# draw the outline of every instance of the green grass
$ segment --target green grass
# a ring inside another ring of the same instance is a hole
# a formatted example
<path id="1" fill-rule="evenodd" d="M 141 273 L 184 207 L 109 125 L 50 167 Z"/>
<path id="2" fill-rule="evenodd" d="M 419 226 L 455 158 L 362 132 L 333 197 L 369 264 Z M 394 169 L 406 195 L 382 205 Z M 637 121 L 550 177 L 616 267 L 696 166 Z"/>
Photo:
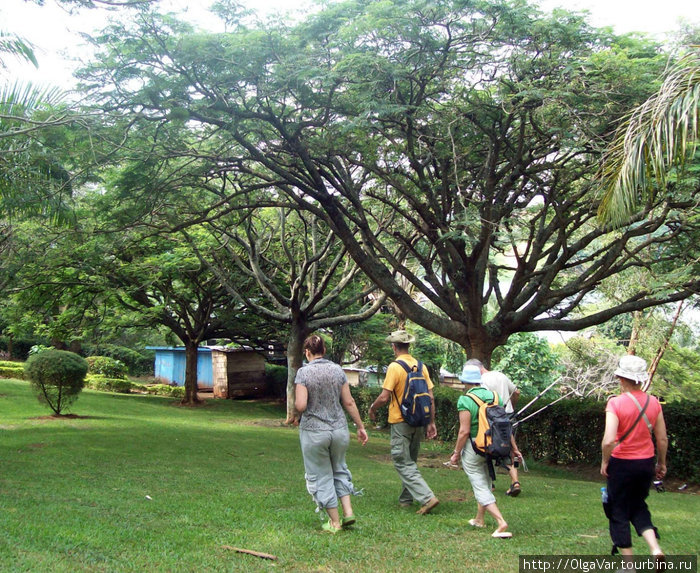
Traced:
<path id="1" fill-rule="evenodd" d="M 499 475 L 497 499 L 515 537 L 507 541 L 490 539 L 489 530 L 471 530 L 466 521 L 473 516 L 475 504 L 464 473 L 441 466 L 453 444 L 425 443 L 421 463 L 425 477 L 442 502 L 433 515 L 423 516 L 397 506 L 399 482 L 390 460 L 387 434 L 374 431 L 366 448 L 353 441 L 348 457 L 355 485 L 366 493 L 353 501 L 359 520 L 355 529 L 333 536 L 323 533 L 310 496 L 306 493 L 297 430 L 281 426 L 285 411 L 277 405 L 240 401 L 210 401 L 196 409 L 180 408 L 171 397 L 120 395 L 84 390 L 72 410 L 81 418 L 47 419 L 49 412 L 35 400 L 26 381 L 0 380 L 0 571 L 94 572 L 217 571 L 373 572 L 378 571 L 518 571 L 518 555 L 541 554 L 607 555 L 610 544 L 599 498 L 600 481 L 588 481 L 561 470 L 537 467 L 522 475 L 523 494 L 514 500 L 504 495 L 508 477 Z M 688 554 L 698 551 L 700 496 L 670 492 L 650 495 L 649 502 L 667 554 Z M 276 562 L 231 551 L 225 545 L 277 555 Z M 634 542 L 641 555 L 647 552 L 642 543 Z"/>

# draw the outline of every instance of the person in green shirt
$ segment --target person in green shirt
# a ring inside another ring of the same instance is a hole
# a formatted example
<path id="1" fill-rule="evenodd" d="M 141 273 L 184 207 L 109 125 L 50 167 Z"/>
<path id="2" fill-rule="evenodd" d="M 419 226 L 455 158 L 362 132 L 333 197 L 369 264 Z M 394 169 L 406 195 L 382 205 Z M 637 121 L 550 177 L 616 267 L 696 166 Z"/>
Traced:
<path id="1" fill-rule="evenodd" d="M 459 417 L 460 427 L 454 451 L 449 461 L 455 466 L 459 459 L 469 480 L 477 503 L 477 512 L 475 517 L 468 522 L 471 526 L 479 528 L 485 527 L 485 514 L 489 513 L 497 522 L 497 527 L 491 536 L 497 538 L 511 538 L 512 534 L 496 503 L 496 499 L 491 488 L 491 481 L 486 458 L 476 453 L 471 444 L 470 436 L 476 436 L 478 429 L 478 404 L 468 396 L 472 393 L 482 400 L 489 403 L 493 401 L 496 394 L 481 385 L 481 372 L 477 366 L 467 364 L 458 378 L 469 387 L 467 393 L 459 398 L 457 406 Z M 515 457 L 521 455 L 512 439 L 511 442 L 512 452 Z"/>

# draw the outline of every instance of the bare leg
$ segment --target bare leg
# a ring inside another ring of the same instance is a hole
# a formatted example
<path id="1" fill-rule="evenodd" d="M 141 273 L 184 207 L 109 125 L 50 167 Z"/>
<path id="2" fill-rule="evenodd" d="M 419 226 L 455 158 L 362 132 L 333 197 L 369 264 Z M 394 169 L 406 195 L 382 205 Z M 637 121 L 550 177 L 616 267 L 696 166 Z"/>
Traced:
<path id="1" fill-rule="evenodd" d="M 498 525 L 495 531 L 499 533 L 507 530 L 508 525 L 499 510 L 496 503 L 491 503 L 483 508 L 496 520 Z"/>
<path id="2" fill-rule="evenodd" d="M 346 495 L 339 498 L 342 506 L 343 514 L 346 517 L 354 516 L 350 498 L 350 495 Z"/>
<path id="3" fill-rule="evenodd" d="M 622 556 L 622 560 L 624 569 L 623 570 L 631 573 L 635 571 L 633 563 L 633 550 L 630 546 L 630 548 L 619 548 L 619 551 Z"/>
<path id="4" fill-rule="evenodd" d="M 513 465 L 509 466 L 508 465 L 508 470 L 510 477 L 511 481 L 511 485 L 512 484 L 516 482 L 519 482 L 518 476 L 518 472 L 517 468 Z"/>
<path id="5" fill-rule="evenodd" d="M 476 526 L 484 526 L 485 507 L 477 502 L 477 512 L 475 517 L 473 521 Z"/>
<path id="6" fill-rule="evenodd" d="M 333 508 L 325 508 L 332 526 L 338 530 L 341 526 L 338 509 L 337 507 Z"/>

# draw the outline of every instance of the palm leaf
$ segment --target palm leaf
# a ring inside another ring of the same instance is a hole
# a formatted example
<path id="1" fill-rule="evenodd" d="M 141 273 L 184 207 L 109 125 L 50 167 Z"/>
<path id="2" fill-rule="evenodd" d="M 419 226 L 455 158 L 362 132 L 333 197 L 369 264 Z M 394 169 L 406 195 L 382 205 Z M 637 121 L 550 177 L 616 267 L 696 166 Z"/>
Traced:
<path id="1" fill-rule="evenodd" d="M 675 167 L 681 172 L 686 158 L 694 151 L 698 138 L 698 108 L 700 104 L 700 46 L 694 46 L 668 73 L 658 93 L 653 96 L 631 113 L 618 132 L 611 149 L 604 160 L 600 175 L 603 182 L 603 194 L 599 210 L 599 216 L 603 222 L 618 225 L 624 224 L 638 209 L 639 204 L 654 197 L 656 189 L 666 189 L 668 172 Z"/>
<path id="2" fill-rule="evenodd" d="M 38 67 L 38 63 L 34 54 L 32 44 L 13 34 L 0 30 L 0 54 L 4 53 L 32 63 L 36 67 Z M 4 67 L 3 58 L 0 56 L 0 67 Z"/>

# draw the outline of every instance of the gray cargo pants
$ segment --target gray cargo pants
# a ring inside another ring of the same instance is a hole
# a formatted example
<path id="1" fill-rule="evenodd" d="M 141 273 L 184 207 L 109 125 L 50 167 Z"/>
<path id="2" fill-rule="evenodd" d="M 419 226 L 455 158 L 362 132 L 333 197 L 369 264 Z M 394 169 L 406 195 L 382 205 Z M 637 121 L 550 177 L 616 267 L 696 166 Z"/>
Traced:
<path id="1" fill-rule="evenodd" d="M 399 497 L 399 503 L 410 503 L 416 500 L 421 506 L 435 496 L 423 478 L 417 466 L 417 460 L 421 441 L 424 436 L 424 427 L 414 427 L 404 422 L 391 424 L 390 434 L 391 454 L 393 462 L 402 482 L 403 488 Z"/>

